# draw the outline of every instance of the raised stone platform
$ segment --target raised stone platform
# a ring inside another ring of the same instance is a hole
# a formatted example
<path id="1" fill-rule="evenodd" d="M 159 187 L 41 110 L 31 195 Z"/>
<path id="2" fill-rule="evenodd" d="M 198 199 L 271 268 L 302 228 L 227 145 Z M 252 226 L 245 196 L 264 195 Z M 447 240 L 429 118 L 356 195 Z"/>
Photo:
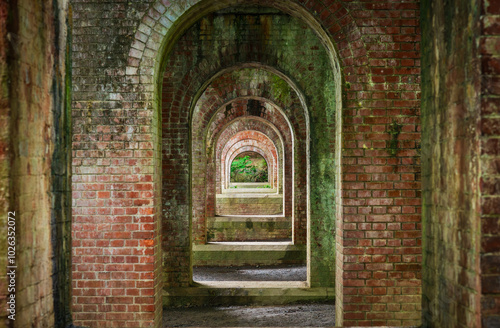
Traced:
<path id="1" fill-rule="evenodd" d="M 207 236 L 209 242 L 240 241 L 266 241 L 292 239 L 292 223 L 290 217 L 276 216 L 218 216 L 207 218 Z"/>
<path id="2" fill-rule="evenodd" d="M 290 242 L 215 242 L 204 245 L 193 245 L 193 266 L 233 266 L 256 265 L 296 264 L 302 264 L 306 262 L 306 245 L 294 245 Z"/>
<path id="3" fill-rule="evenodd" d="M 239 191 L 237 192 L 230 192 L 216 195 L 216 211 L 217 215 L 231 216 L 234 215 L 278 215 L 283 214 L 283 195 L 275 193 L 253 192 L 243 192 Z"/>
<path id="4" fill-rule="evenodd" d="M 248 189 L 267 190 L 268 193 L 270 189 L 270 183 L 266 182 L 245 182 L 247 183 L 240 182 L 236 183 L 232 182 L 229 185 L 229 189 L 225 189 L 228 191 L 239 189 L 243 188 L 244 189 Z"/>
<path id="5" fill-rule="evenodd" d="M 300 302 L 326 301 L 334 299 L 335 295 L 334 288 L 308 288 L 306 282 L 294 281 L 285 281 L 281 282 L 271 281 L 215 281 L 213 282 L 194 283 L 194 287 L 180 288 L 165 288 L 163 296 L 163 304 L 168 307 L 185 306 L 189 304 L 190 306 L 239 305 L 262 305 L 285 304 Z"/>

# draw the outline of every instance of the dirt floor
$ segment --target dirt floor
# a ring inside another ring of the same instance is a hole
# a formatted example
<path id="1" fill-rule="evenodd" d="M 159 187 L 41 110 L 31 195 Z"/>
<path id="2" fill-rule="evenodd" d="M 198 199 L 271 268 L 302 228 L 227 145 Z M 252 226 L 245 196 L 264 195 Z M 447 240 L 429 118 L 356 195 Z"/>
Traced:
<path id="1" fill-rule="evenodd" d="M 334 327 L 334 303 L 313 303 L 311 304 L 301 304 L 270 306 L 230 306 L 187 308 L 164 308 L 164 327 Z M 193 267 L 193 281 L 305 281 L 307 277 L 306 266 L 288 265 L 281 265 L 277 266 L 255 266 L 233 267 Z"/>
<path id="2" fill-rule="evenodd" d="M 333 303 L 315 303 L 313 304 L 301 304 L 274 306 L 236 306 L 170 309 L 168 308 L 164 309 L 163 319 L 164 327 L 334 327 L 334 321 L 335 307 Z"/>
<path id="3" fill-rule="evenodd" d="M 306 266 L 288 265 L 281 265 L 279 266 L 260 266 L 255 267 L 251 266 L 235 267 L 193 267 L 193 280 L 196 281 L 305 281 L 307 278 L 307 273 Z"/>

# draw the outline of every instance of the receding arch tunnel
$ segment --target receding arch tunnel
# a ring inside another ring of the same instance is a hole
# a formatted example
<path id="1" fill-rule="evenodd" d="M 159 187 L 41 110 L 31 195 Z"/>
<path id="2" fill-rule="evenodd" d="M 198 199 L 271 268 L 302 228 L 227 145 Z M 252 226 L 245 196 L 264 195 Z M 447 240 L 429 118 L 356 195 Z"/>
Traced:
<path id="1" fill-rule="evenodd" d="M 496 326 L 499 321 L 498 266 L 498 98 L 498 1 L 371 0 L 142 0 L 72 1 L 17 0 L 0 2 L 0 66 L 2 90 L 0 94 L 0 173 L 0 221 L 16 229 L 16 308 L 9 306 L 9 319 L 16 326 L 161 327 L 163 304 L 184 304 L 187 291 L 201 299 L 218 295 L 218 287 L 192 283 L 191 265 L 207 242 L 229 235 L 211 234 L 206 213 L 215 213 L 216 195 L 235 192 L 221 184 L 222 175 L 213 174 L 225 144 L 241 131 L 256 131 L 270 137 L 278 153 L 278 184 L 256 193 L 256 185 L 236 185 L 250 193 L 282 197 L 283 214 L 268 222 L 239 220 L 246 233 L 271 223 L 297 254 L 308 254 L 308 278 L 288 286 L 268 282 L 262 293 L 273 287 L 289 296 L 321 289 L 336 299 L 336 326 Z M 13 300 L 12 290 L 0 282 L 3 298 Z M 284 228 L 293 216 L 292 232 Z M 233 285 L 235 291 L 249 292 L 241 286 Z"/>
<path id="2" fill-rule="evenodd" d="M 386 231 L 387 244 L 373 240 L 378 234 L 377 227 L 398 220 L 419 218 L 388 215 L 399 200 L 391 199 L 387 193 L 392 187 L 401 190 L 414 187 L 400 184 L 393 179 L 407 179 L 397 171 L 392 175 L 386 172 L 391 165 L 416 167 L 411 150 L 398 151 L 399 147 L 411 147 L 410 142 L 399 143 L 398 138 L 412 138 L 405 134 L 397 134 L 399 124 L 406 133 L 410 133 L 413 115 L 401 109 L 402 103 L 388 98 L 402 80 L 381 80 L 385 71 L 376 69 L 377 65 L 402 64 L 401 59 L 385 59 L 386 54 L 371 44 L 376 41 L 386 47 L 385 28 L 374 37 L 368 25 L 359 25 L 366 4 L 335 1 L 327 6 L 321 2 L 310 1 L 307 5 L 297 1 L 237 1 L 156 2 L 147 9 L 134 35 L 123 80 L 131 85 L 135 95 L 113 94 L 109 100 L 134 99 L 128 106 L 145 110 L 140 114 L 144 121 L 140 130 L 123 130 L 142 135 L 152 145 L 144 153 L 148 176 L 140 177 L 155 194 L 150 209 L 139 209 L 154 219 L 151 241 L 147 241 L 154 255 L 154 286 L 164 286 L 165 302 L 175 301 L 174 290 L 196 288 L 192 280 L 192 266 L 207 260 L 201 256 L 211 241 L 226 235 L 215 233 L 213 223 L 221 219 L 216 210 L 224 208 L 217 200 L 234 195 L 233 188 L 224 188 L 224 170 L 217 169 L 223 158 L 227 168 L 232 157 L 224 157 L 224 146 L 237 132 L 255 131 L 266 135 L 273 148 L 272 183 L 260 195 L 269 198 L 265 216 L 272 213 L 274 222 L 289 223 L 290 228 L 281 230 L 300 260 L 307 264 L 307 278 L 299 287 L 322 291 L 326 297 L 337 297 L 337 323 L 360 323 L 364 319 L 352 318 L 356 301 L 352 293 L 361 290 L 360 284 L 373 293 L 372 273 L 382 266 L 349 262 L 362 257 L 368 261 L 386 251 L 376 247 L 393 247 L 394 252 L 402 251 L 389 239 L 400 235 Z M 389 254 L 381 254 L 386 266 L 399 274 L 405 263 L 387 264 Z M 235 205 L 226 213 L 233 214 L 236 209 L 247 215 L 248 207 Z M 411 283 L 418 283 L 418 277 L 404 274 Z M 384 143 L 398 148 L 389 153 L 383 147 Z M 403 191 L 398 197 L 405 200 L 414 197 Z M 267 149 L 259 139 L 254 149 Z M 395 141 L 386 141 L 392 130 Z M 362 266 L 364 270 L 359 277 L 357 270 Z M 358 296 L 367 303 L 369 296 Z M 405 236 L 417 236 L 417 230 Z M 388 115 L 394 115 L 392 126 Z M 234 196 L 233 205 L 240 201 Z"/>

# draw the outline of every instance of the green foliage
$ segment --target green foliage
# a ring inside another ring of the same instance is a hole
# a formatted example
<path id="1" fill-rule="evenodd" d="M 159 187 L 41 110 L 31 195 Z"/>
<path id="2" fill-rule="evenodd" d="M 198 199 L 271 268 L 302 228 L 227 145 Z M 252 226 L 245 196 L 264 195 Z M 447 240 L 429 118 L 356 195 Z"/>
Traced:
<path id="1" fill-rule="evenodd" d="M 237 158 L 232 162 L 231 167 L 231 174 L 236 173 L 240 173 L 247 172 L 251 163 L 249 155 L 241 158 Z"/>
<path id="2" fill-rule="evenodd" d="M 237 158 L 232 162 L 231 167 L 231 182 L 268 182 L 268 171 L 267 164 L 265 160 L 257 161 L 252 161 L 249 156 L 244 156 L 246 157 Z"/>

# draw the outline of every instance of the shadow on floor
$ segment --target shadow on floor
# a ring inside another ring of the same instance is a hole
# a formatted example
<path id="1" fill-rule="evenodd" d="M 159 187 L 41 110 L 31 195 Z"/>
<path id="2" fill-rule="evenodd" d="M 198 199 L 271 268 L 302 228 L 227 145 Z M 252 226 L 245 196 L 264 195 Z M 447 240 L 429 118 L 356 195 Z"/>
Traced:
<path id="1" fill-rule="evenodd" d="M 314 303 L 310 304 L 299 304 L 275 306 L 236 306 L 214 307 L 188 308 L 177 309 L 165 308 L 163 316 L 164 327 L 333 327 L 335 320 L 335 307 L 334 303 Z"/>

